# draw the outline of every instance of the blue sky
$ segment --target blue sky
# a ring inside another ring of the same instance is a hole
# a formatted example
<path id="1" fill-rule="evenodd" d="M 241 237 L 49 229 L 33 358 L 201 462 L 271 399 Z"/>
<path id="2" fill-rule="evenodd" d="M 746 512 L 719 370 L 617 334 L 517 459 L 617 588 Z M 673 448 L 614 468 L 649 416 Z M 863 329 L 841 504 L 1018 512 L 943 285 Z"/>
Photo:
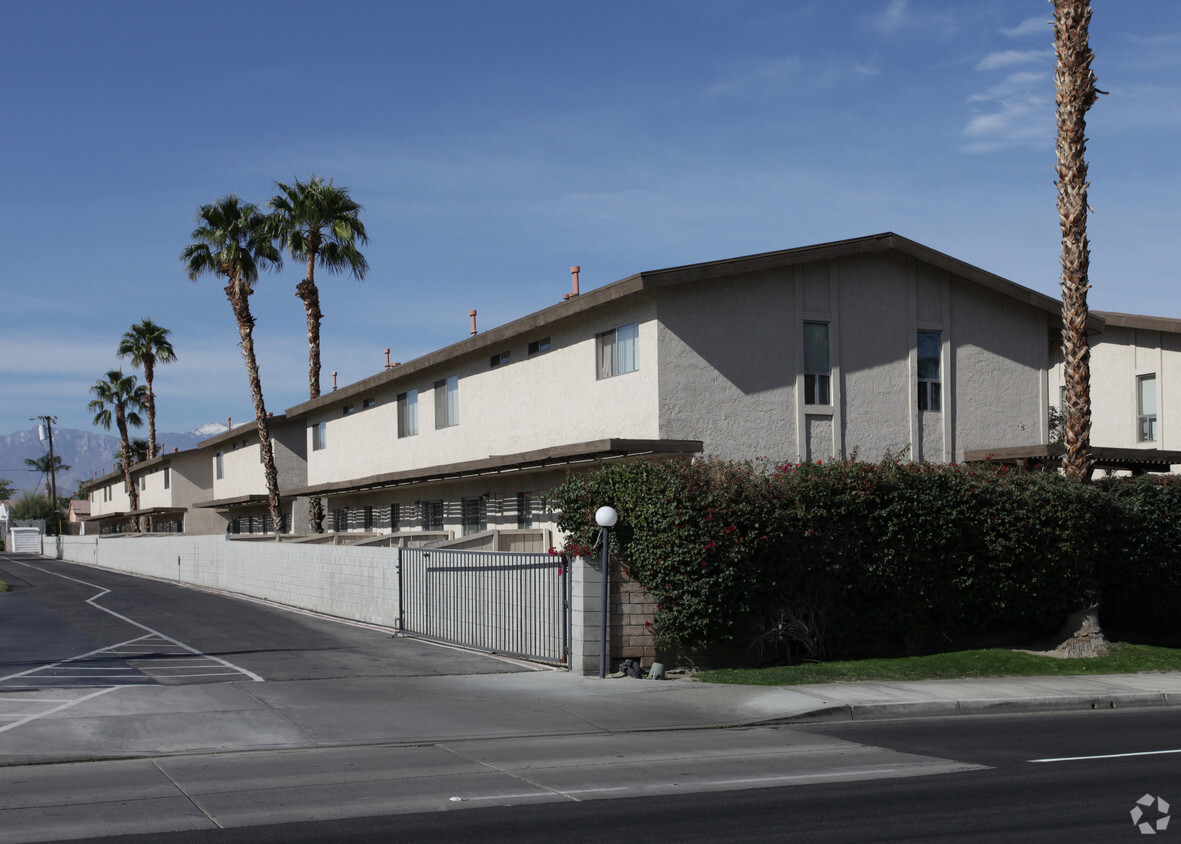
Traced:
<path id="1" fill-rule="evenodd" d="M 318 174 L 352 190 L 370 235 L 367 280 L 318 275 L 323 297 L 324 383 L 351 383 L 381 370 L 386 346 L 402 361 L 465 338 L 472 307 L 483 330 L 554 303 L 569 287 L 569 266 L 581 265 L 583 290 L 643 271 L 891 230 L 1053 296 L 1057 294 L 1059 241 L 1055 203 L 1052 8 L 1046 0 L 816 0 L 402 2 L 55 2 L 6 4 L 1 145 L 9 176 L 0 218 L 0 357 L 4 362 L 0 434 L 29 428 L 31 415 L 54 414 L 62 427 L 89 429 L 88 388 L 112 366 L 122 331 L 145 316 L 171 329 L 180 361 L 158 371 L 159 429 L 176 431 L 253 414 L 232 313 L 216 280 L 187 281 L 179 261 L 198 207 L 231 192 L 261 204 L 274 194 L 272 182 Z M 1089 114 L 1093 308 L 1181 317 L 1175 234 L 1179 228 L 1177 138 L 1181 120 L 1181 3 L 1097 1 L 1091 36 L 1102 97 Z M 306 397 L 306 342 L 296 263 L 263 276 L 252 300 L 267 409 L 279 412 Z"/>

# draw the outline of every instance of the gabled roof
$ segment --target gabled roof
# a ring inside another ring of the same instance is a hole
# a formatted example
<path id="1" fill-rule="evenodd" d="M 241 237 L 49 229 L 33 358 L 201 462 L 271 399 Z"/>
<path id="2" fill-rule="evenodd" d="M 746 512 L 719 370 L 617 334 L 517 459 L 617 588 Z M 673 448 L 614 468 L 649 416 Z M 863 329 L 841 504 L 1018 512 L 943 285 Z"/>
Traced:
<path id="1" fill-rule="evenodd" d="M 726 278 L 762 270 L 785 268 L 817 261 L 883 253 L 892 251 L 925 262 L 1056 316 L 1061 314 L 1061 303 L 1055 299 L 896 234 L 887 232 L 863 237 L 727 259 L 642 272 L 570 298 L 539 311 L 476 335 L 287 409 L 286 418 L 295 419 L 323 408 L 358 398 L 373 390 L 443 363 L 480 352 L 499 351 L 506 341 L 527 335 L 539 338 L 551 326 L 629 297 L 673 285 Z M 1102 331 L 1102 319 L 1092 315 L 1090 331 Z"/>
<path id="2" fill-rule="evenodd" d="M 1103 319 L 1106 323 L 1113 326 L 1154 330 L 1172 333 L 1181 333 L 1181 319 L 1099 311 L 1091 311 L 1091 315 L 1096 315 Z"/>

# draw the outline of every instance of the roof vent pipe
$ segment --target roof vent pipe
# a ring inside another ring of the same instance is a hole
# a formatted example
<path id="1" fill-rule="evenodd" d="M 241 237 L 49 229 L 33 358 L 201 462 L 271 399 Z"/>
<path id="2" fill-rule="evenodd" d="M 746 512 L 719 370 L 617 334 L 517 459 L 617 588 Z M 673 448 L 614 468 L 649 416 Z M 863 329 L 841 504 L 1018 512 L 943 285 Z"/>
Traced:
<path id="1" fill-rule="evenodd" d="M 332 390 L 335 391 L 337 390 L 337 376 L 338 374 L 336 370 L 332 372 L 333 381 L 333 385 Z"/>
<path id="2" fill-rule="evenodd" d="M 577 296 L 580 295 L 579 286 L 579 280 L 580 266 L 573 266 L 570 268 L 572 279 L 572 288 L 571 292 L 564 295 L 563 299 L 568 300 Z"/>
<path id="3" fill-rule="evenodd" d="M 232 429 L 231 420 L 232 422 L 231 417 L 227 417 L 227 431 L 228 431 Z"/>
<path id="4" fill-rule="evenodd" d="M 386 347 L 385 352 L 385 369 L 388 370 L 391 368 L 390 359 L 390 349 Z"/>
<path id="5" fill-rule="evenodd" d="M 478 332 L 477 331 L 477 324 L 476 320 L 477 312 L 475 309 L 469 310 L 469 315 L 471 323 L 471 328 L 470 332 L 471 336 L 475 336 Z"/>

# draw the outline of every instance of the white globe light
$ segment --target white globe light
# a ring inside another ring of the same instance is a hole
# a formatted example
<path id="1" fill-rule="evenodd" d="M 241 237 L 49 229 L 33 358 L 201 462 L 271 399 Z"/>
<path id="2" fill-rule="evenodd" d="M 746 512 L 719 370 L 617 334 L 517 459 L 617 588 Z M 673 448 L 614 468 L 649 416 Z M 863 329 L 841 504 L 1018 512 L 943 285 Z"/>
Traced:
<path id="1" fill-rule="evenodd" d="M 603 506 L 598 509 L 595 514 L 595 521 L 601 527 L 608 528 L 613 527 L 616 523 L 618 518 L 618 514 L 616 510 L 609 506 Z"/>

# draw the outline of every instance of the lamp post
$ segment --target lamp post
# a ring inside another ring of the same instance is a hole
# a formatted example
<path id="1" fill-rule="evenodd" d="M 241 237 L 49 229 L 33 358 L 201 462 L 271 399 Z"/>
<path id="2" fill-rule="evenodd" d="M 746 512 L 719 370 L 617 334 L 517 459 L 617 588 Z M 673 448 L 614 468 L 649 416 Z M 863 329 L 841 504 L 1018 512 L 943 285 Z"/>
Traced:
<path id="1" fill-rule="evenodd" d="M 602 680 L 606 676 L 607 652 L 607 624 L 609 600 L 609 530 L 616 524 L 618 517 L 617 511 L 609 506 L 602 506 L 595 512 L 595 521 L 601 527 L 602 549 L 602 595 L 600 645 L 600 664 L 599 676 Z"/>

